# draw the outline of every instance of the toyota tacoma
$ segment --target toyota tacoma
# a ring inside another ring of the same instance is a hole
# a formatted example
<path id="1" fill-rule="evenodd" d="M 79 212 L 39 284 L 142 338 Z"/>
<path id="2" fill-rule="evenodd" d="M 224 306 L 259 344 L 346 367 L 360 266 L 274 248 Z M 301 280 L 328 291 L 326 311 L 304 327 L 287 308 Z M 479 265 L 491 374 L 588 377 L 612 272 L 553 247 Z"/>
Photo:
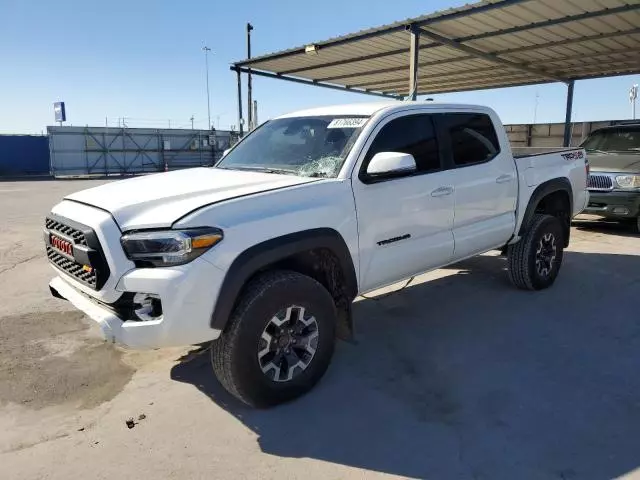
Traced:
<path id="1" fill-rule="evenodd" d="M 233 147 L 214 167 L 168 172 L 114 182 L 70 195 L 52 209 L 44 229 L 47 256 L 56 274 L 49 286 L 53 296 L 66 299 L 98 323 L 107 340 L 135 349 L 211 343 L 212 368 L 223 386 L 246 404 L 262 407 L 290 400 L 310 390 L 326 371 L 333 353 L 335 339 L 349 337 L 352 324 L 351 302 L 359 295 L 490 250 L 502 250 L 507 256 L 508 274 L 517 288 L 536 291 L 551 286 L 557 278 L 569 240 L 571 219 L 587 205 L 587 162 L 583 149 L 571 149 L 537 155 L 513 157 L 503 125 L 494 111 L 486 107 L 412 102 L 364 104 L 319 108 L 285 115 L 266 122 Z"/>

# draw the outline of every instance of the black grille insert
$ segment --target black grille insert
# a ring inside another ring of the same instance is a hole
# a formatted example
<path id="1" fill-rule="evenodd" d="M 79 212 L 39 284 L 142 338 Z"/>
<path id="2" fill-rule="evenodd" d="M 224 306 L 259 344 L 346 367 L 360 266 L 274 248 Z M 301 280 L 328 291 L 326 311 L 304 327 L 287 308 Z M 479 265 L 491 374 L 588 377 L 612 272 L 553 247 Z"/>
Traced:
<path id="1" fill-rule="evenodd" d="M 48 259 L 56 267 L 80 282 L 94 289 L 99 290 L 109 277 L 109 270 L 108 265 L 96 233 L 92 228 L 57 215 L 51 214 L 45 221 L 44 237 Z M 72 255 L 67 251 L 63 252 L 53 247 L 51 239 L 52 234 L 72 244 Z"/>
<path id="2" fill-rule="evenodd" d="M 93 288 L 97 288 L 97 277 L 96 272 L 92 267 L 90 271 L 86 270 L 84 266 L 70 259 L 59 253 L 53 248 L 50 246 L 46 247 L 48 257 L 51 263 L 83 283 Z"/>
<path id="3" fill-rule="evenodd" d="M 53 232 L 60 233 L 64 236 L 72 239 L 74 243 L 78 245 L 87 246 L 87 240 L 85 235 L 83 231 L 64 224 L 51 218 L 47 218 L 45 224 L 47 229 Z"/>

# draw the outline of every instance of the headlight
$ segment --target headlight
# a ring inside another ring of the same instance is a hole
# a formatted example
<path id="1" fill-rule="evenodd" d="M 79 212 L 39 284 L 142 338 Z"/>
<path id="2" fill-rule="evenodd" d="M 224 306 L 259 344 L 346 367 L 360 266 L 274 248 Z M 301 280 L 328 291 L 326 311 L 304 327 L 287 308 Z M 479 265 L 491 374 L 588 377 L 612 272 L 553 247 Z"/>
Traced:
<path id="1" fill-rule="evenodd" d="M 122 246 L 128 258 L 135 262 L 150 266 L 172 266 L 188 263 L 205 252 L 210 248 L 221 241 L 223 237 L 222 231 L 216 228 L 204 227 L 199 228 L 180 230 L 168 230 L 148 231 L 125 234 L 121 239 Z"/>
<path id="2" fill-rule="evenodd" d="M 640 175 L 620 175 L 615 177 L 617 185 L 621 188 L 640 188 Z"/>

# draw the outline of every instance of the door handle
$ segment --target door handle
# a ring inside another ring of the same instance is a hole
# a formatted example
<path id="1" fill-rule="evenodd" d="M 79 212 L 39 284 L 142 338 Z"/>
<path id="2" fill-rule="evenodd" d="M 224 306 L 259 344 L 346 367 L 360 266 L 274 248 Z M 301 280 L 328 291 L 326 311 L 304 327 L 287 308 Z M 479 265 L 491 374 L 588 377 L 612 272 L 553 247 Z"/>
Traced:
<path id="1" fill-rule="evenodd" d="M 439 197 L 446 196 L 452 194 L 454 190 L 453 187 L 447 186 L 442 186 L 444 187 L 440 187 L 435 190 L 431 192 L 431 196 L 434 197 Z"/>
<path id="2" fill-rule="evenodd" d="M 502 175 L 496 178 L 496 183 L 498 183 L 498 184 L 510 182 L 513 178 L 513 176 L 508 174 L 504 174 L 506 175 Z"/>

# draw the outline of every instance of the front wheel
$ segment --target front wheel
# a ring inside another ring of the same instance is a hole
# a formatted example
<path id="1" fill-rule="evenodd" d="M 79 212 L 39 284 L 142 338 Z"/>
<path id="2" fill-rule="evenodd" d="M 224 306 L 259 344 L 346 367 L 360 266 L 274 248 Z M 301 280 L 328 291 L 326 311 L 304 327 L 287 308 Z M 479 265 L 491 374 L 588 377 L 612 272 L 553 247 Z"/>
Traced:
<path id="1" fill-rule="evenodd" d="M 232 394 L 245 403 L 257 407 L 266 407 L 293 399 L 309 391 L 325 373 L 333 354 L 337 313 L 332 297 L 322 285 L 310 277 L 295 272 L 275 271 L 260 275 L 248 285 L 232 315 L 229 324 L 220 338 L 213 342 L 211 352 L 213 369 L 221 384 Z"/>
<path id="2" fill-rule="evenodd" d="M 563 260 L 564 238 L 563 228 L 558 218 L 544 214 L 535 214 L 525 234 L 517 243 L 508 246 L 508 268 L 509 276 L 513 284 L 520 289 L 533 290 L 545 289 L 552 285 L 557 277 Z"/>

